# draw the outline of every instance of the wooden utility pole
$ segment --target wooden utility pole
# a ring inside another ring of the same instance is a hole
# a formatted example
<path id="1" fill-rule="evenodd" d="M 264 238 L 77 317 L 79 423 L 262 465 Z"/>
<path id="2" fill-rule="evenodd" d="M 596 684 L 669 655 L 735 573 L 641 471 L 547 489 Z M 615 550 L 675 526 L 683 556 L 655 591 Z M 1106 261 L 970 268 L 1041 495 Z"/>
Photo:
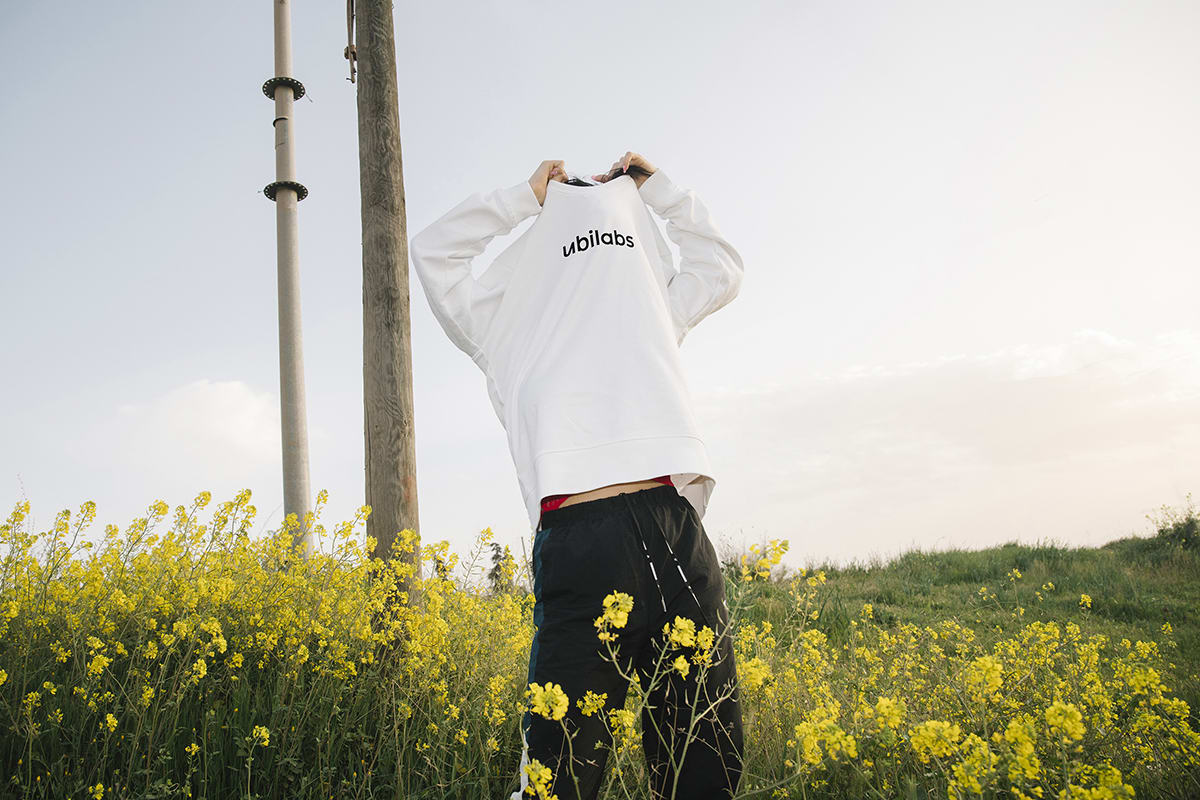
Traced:
<path id="1" fill-rule="evenodd" d="M 408 254 L 398 104 L 392 0 L 352 0 L 357 43 L 347 48 L 347 56 L 358 60 L 357 104 L 358 120 L 363 262 L 363 316 L 366 503 L 373 508 L 367 522 L 367 534 L 376 540 L 374 555 L 387 560 L 399 530 L 410 529 L 419 534 L 415 454 L 415 433 L 411 354 Z M 397 556 L 415 566 L 414 578 L 419 577 L 419 538 L 413 551 Z"/>
<path id="2" fill-rule="evenodd" d="M 302 341 L 298 254 L 298 202 L 307 196 L 308 190 L 295 180 L 295 157 L 292 136 L 293 101 L 304 95 L 304 86 L 292 76 L 292 55 L 290 25 L 290 0 L 274 0 L 274 76 L 263 84 L 263 93 L 275 103 L 274 127 L 276 180 L 264 188 L 264 193 L 276 203 L 278 308 L 282 457 L 285 516 L 294 513 L 300 526 L 292 536 L 303 557 L 309 557 L 314 546 L 313 533 L 305 522 L 310 506 L 309 483 L 309 460 Z"/>

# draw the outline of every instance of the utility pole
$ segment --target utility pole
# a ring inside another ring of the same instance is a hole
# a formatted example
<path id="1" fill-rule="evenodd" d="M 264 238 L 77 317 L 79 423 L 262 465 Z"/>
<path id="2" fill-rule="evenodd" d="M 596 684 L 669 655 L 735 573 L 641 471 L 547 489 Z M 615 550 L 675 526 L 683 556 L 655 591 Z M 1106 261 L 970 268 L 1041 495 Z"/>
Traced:
<path id="1" fill-rule="evenodd" d="M 419 535 L 411 351 L 408 255 L 399 117 L 392 0 L 351 0 L 347 15 L 355 19 L 356 44 L 348 45 L 345 56 L 351 59 L 352 79 L 354 58 L 358 60 L 357 98 L 363 263 L 364 402 L 366 501 L 372 510 L 367 522 L 367 535 L 377 540 L 374 555 L 385 560 L 393 557 L 392 547 L 399 531 L 409 529 Z M 420 578 L 420 539 L 412 551 L 394 555 L 414 566 L 413 579 Z M 410 603 L 414 599 L 408 581 L 399 590 L 409 592 Z"/>
<path id="2" fill-rule="evenodd" d="M 274 128 L 276 180 L 264 188 L 264 194 L 276 203 L 277 243 L 278 308 L 283 479 L 285 515 L 295 513 L 299 524 L 292 543 L 301 545 L 302 557 L 308 558 L 313 548 L 313 534 L 306 520 L 310 509 L 309 482 L 309 463 L 303 359 L 298 256 L 298 203 L 307 196 L 308 190 L 295 180 L 294 150 L 291 132 L 294 101 L 304 95 L 304 86 L 292 76 L 290 0 L 273 0 L 274 18 L 274 60 L 275 76 L 264 83 L 262 91 L 275 102 Z"/>

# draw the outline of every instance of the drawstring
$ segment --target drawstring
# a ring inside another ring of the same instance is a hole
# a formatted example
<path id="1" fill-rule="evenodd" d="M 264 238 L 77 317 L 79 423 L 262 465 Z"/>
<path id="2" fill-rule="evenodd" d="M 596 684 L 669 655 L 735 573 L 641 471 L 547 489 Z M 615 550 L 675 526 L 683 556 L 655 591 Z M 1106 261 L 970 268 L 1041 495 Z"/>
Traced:
<path id="1" fill-rule="evenodd" d="M 642 534 L 637 518 L 636 512 L 628 496 L 629 493 L 620 493 L 630 511 L 646 560 L 650 567 L 651 572 L 662 603 L 663 611 L 666 612 L 667 608 L 665 601 L 655 568 Z"/>
<path id="2" fill-rule="evenodd" d="M 664 613 L 667 608 L 652 560 L 642 534 L 637 518 L 637 513 L 628 495 L 633 493 L 621 493 L 626 498 L 625 503 L 629 509 L 646 557 L 648 562 L 662 601 Z M 683 570 L 680 562 L 670 545 L 666 535 L 659 526 L 660 536 L 695 602 L 700 613 L 706 624 L 709 624 L 709 619 L 695 593 L 689 580 Z"/>

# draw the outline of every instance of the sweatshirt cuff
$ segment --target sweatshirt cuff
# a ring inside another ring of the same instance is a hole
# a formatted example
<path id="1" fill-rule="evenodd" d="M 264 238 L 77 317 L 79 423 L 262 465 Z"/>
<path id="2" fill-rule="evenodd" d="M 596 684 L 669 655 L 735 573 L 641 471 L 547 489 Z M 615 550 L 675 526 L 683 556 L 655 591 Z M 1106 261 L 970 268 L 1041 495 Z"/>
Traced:
<path id="1" fill-rule="evenodd" d="M 676 185 L 662 169 L 658 169 L 643 181 L 638 190 L 645 202 L 653 208 L 657 210 L 668 206 L 684 193 L 682 189 Z"/>
<path id="2" fill-rule="evenodd" d="M 542 207 L 528 180 L 524 180 L 501 190 L 501 198 L 512 219 L 514 226 L 526 218 L 541 211 Z"/>

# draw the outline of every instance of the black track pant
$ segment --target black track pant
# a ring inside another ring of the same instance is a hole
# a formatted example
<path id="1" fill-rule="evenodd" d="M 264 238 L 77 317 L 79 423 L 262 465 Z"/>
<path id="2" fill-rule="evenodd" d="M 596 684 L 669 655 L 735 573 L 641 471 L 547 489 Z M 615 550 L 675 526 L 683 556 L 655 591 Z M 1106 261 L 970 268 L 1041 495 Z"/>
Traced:
<path id="1" fill-rule="evenodd" d="M 611 747 L 612 738 L 605 726 L 608 709 L 623 708 L 629 686 L 608 657 L 594 622 L 603 612 L 603 600 L 611 591 L 632 595 L 634 607 L 613 646 L 626 673 L 635 667 L 647 687 L 664 644 L 663 626 L 679 616 L 693 619 L 697 632 L 706 624 L 716 632 L 716 647 L 703 684 L 698 682 L 698 667 L 693 663 L 686 679 L 670 667 L 675 655 L 695 653 L 690 648 L 669 650 L 658 669 L 660 676 L 642 716 L 642 745 L 651 776 L 651 797 L 684 800 L 733 797 L 742 772 L 743 733 L 728 612 L 719 561 L 694 507 L 670 484 L 570 505 L 544 512 L 533 545 L 535 635 L 532 642 L 527 683 L 559 683 L 571 703 L 561 722 L 527 711 L 522 718 L 523 742 L 520 788 L 511 798 L 528 800 L 525 765 L 535 758 L 555 772 L 551 792 L 561 800 L 596 799 L 606 771 L 608 749 L 595 749 L 597 741 Z M 588 691 L 608 694 L 605 707 L 586 716 L 576 703 Z M 569 750 L 562 723 L 573 735 Z"/>

